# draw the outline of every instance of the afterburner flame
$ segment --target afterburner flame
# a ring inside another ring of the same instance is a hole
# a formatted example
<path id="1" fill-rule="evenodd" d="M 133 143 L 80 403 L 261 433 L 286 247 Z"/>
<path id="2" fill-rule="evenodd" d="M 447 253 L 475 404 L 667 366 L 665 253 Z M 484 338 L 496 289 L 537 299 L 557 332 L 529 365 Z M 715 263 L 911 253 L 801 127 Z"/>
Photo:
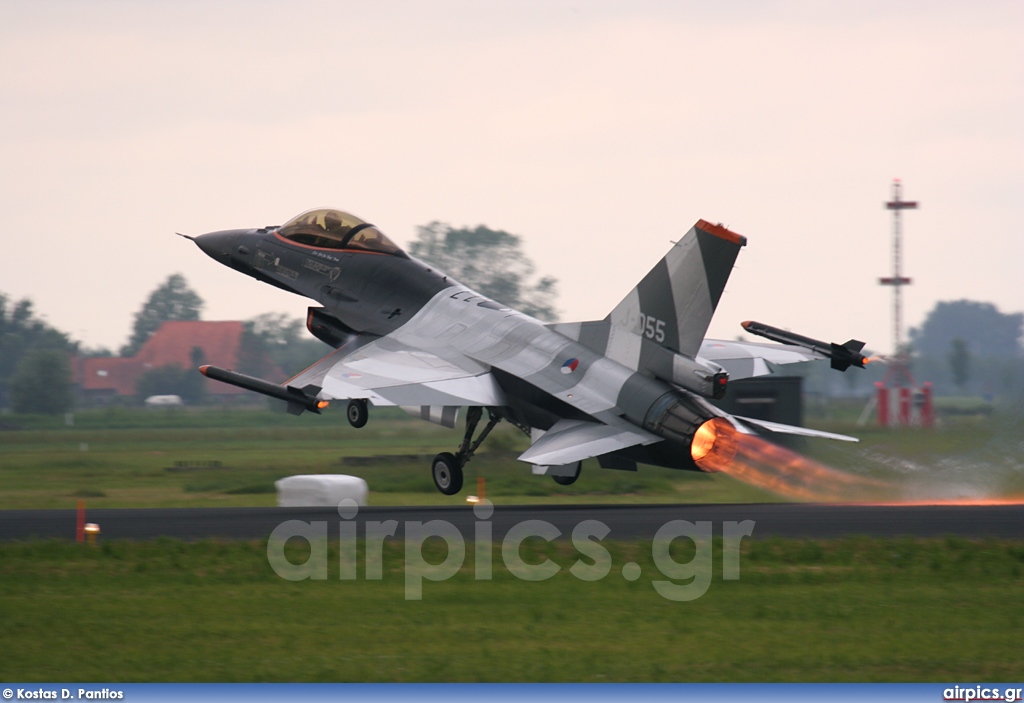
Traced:
<path id="1" fill-rule="evenodd" d="M 724 461 L 728 461 L 734 451 L 731 445 L 731 438 L 730 433 L 736 433 L 731 424 L 719 418 L 712 418 L 701 425 L 697 430 L 691 443 L 691 455 L 696 463 L 707 458 L 709 454 L 715 453 L 707 463 L 716 465 Z M 716 468 L 700 466 L 705 471 L 716 471 Z"/>
<path id="2" fill-rule="evenodd" d="M 1006 497 L 965 497 L 961 498 L 909 499 L 890 501 L 885 500 L 872 503 L 869 505 L 889 506 L 1003 506 L 1024 504 L 1024 496 L 1010 496 Z"/>
<path id="3" fill-rule="evenodd" d="M 1024 496 L 1017 494 L 1002 496 L 958 490 L 948 485 L 923 486 L 896 481 L 891 483 L 854 475 L 834 469 L 754 435 L 741 432 L 725 419 L 713 418 L 702 424 L 695 433 L 691 443 L 691 455 L 698 468 L 707 472 L 722 472 L 744 482 L 792 499 L 819 502 L 879 505 L 948 505 L 952 506 L 1011 505 L 1024 503 Z"/>
<path id="4" fill-rule="evenodd" d="M 753 435 L 739 432 L 726 420 L 715 418 L 704 423 L 695 434 L 691 447 L 691 456 L 702 471 L 725 473 L 737 479 L 787 497 L 803 500 L 826 502 L 879 500 L 884 495 L 885 483 L 838 471 Z"/>

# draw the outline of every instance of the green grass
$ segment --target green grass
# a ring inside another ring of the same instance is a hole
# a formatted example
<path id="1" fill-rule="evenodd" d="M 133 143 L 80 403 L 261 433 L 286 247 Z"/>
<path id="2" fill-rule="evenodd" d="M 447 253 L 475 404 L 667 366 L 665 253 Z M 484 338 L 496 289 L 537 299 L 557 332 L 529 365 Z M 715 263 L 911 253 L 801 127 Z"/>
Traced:
<path id="1" fill-rule="evenodd" d="M 94 547 L 57 542 L 0 543 L 0 679 L 33 681 L 929 681 L 1018 679 L 1024 664 L 1018 636 L 1023 624 L 1024 548 L 1020 542 L 849 538 L 840 540 L 743 541 L 739 581 L 722 581 L 720 552 L 713 555 L 714 575 L 706 595 L 689 602 L 671 602 L 655 593 L 651 580 L 661 579 L 647 544 L 607 543 L 614 568 L 604 580 L 579 581 L 566 569 L 581 556 L 568 544 L 525 543 L 522 555 L 532 564 L 548 557 L 564 568 L 553 578 L 539 582 L 520 581 L 502 567 L 496 553 L 493 581 L 474 580 L 472 547 L 462 571 L 448 581 L 424 582 L 423 601 L 405 601 L 401 544 L 386 544 L 383 581 L 338 581 L 333 568 L 325 581 L 286 582 L 272 573 L 263 543 L 104 542 Z M 630 560 L 642 566 L 642 576 L 632 583 L 622 579 L 620 568 Z M 430 547 L 429 559 L 439 562 L 444 554 Z M 689 558 L 680 547 L 673 555 L 680 563 Z M 336 545 L 331 545 L 331 563 L 336 564 Z"/>
<path id="2" fill-rule="evenodd" d="M 874 477 L 900 487 L 904 496 L 920 495 L 958 497 L 1000 497 L 1024 500 L 1024 416 L 1005 414 L 988 417 L 949 417 L 932 429 L 916 428 L 894 429 L 871 426 L 859 428 L 838 422 L 823 421 L 815 425 L 823 429 L 855 435 L 861 439 L 858 444 L 805 440 L 800 447 L 801 452 L 837 469 Z"/>
<path id="3" fill-rule="evenodd" d="M 599 582 L 581 582 L 567 570 L 580 556 L 569 544 L 526 543 L 522 551 L 531 564 L 548 557 L 563 568 L 552 580 L 524 583 L 502 568 L 496 552 L 494 580 L 475 581 L 471 547 L 463 570 L 449 581 L 424 583 L 423 601 L 405 600 L 402 544 L 385 544 L 383 581 L 340 581 L 333 565 L 326 581 L 285 582 L 269 568 L 265 543 L 161 540 L 139 543 L 101 541 L 97 547 L 55 542 L 0 543 L 0 678 L 5 680 L 158 681 L 900 681 L 1011 680 L 1024 669 L 1018 634 L 1024 621 L 1024 546 L 1018 541 L 852 539 L 743 541 L 740 581 L 722 581 L 720 552 L 714 556 L 714 577 L 706 594 L 693 602 L 671 602 L 656 594 L 651 581 L 662 580 L 647 544 L 609 542 L 613 571 Z M 527 441 L 509 427 L 501 427 L 469 465 L 462 496 L 441 497 L 429 479 L 428 458 L 458 446 L 461 430 L 445 430 L 391 411 L 375 412 L 369 427 L 354 431 L 338 413 L 296 418 L 263 410 L 205 408 L 151 412 L 117 409 L 76 414 L 74 427 L 52 418 L 0 417 L 0 509 L 19 508 L 121 507 L 274 505 L 273 481 L 296 473 L 348 473 L 367 479 L 373 505 L 461 504 L 483 475 L 489 498 L 499 503 L 758 502 L 779 498 L 726 477 L 645 467 L 636 473 L 601 470 L 589 461 L 578 484 L 563 488 L 513 459 Z M 811 424 L 864 438 L 859 446 L 806 440 L 800 450 L 840 469 L 888 480 L 973 484 L 1006 494 L 1024 494 L 1024 424 L 1018 417 L 951 417 L 933 431 L 854 428 L 850 411 Z M 633 583 L 621 577 L 624 563 L 640 564 L 642 576 Z M 674 555 L 680 563 L 690 558 L 676 542 Z M 445 555 L 428 542 L 432 563 Z M 337 545 L 331 545 L 329 564 L 337 565 Z"/>
<path id="4" fill-rule="evenodd" d="M 0 430 L 0 508 L 72 508 L 78 500 L 86 500 L 90 508 L 143 507 L 274 506 L 274 482 L 285 476 L 306 473 L 345 473 L 367 479 L 373 505 L 463 504 L 466 495 L 477 492 L 477 477 L 485 477 L 488 497 L 498 502 L 534 503 L 611 502 L 686 502 L 693 503 L 778 501 L 782 498 L 724 476 L 641 467 L 639 472 L 602 471 L 593 460 L 586 461 L 581 479 L 571 487 L 560 487 L 548 478 L 531 476 L 530 469 L 513 458 L 527 446 L 527 439 L 508 425 L 500 425 L 468 466 L 463 494 L 446 498 L 435 491 L 428 468 L 434 453 L 455 450 L 463 433 L 420 422 L 395 409 L 376 409 L 369 425 L 361 430 L 350 428 L 338 412 L 296 417 L 261 409 L 193 408 L 151 411 L 116 409 L 76 413 L 74 426 L 63 426 L 63 419 L 5 416 L 3 426 L 23 428 Z M 909 486 L 910 496 L 920 489 L 934 495 L 953 485 L 964 494 L 1024 496 L 1024 422 L 1017 416 L 950 418 L 934 430 L 858 428 L 842 417 L 814 420 L 815 427 L 862 437 L 860 444 L 811 439 L 803 441 L 799 450 L 835 468 Z M 389 455 L 387 460 L 353 464 L 348 459 Z M 837 417 L 852 414 L 852 408 L 838 408 Z"/>
<path id="5" fill-rule="evenodd" d="M 446 498 L 435 490 L 428 467 L 435 453 L 454 450 L 461 440 L 462 430 L 448 430 L 409 417 L 401 412 L 376 412 L 370 426 L 356 431 L 338 414 L 297 418 L 267 411 L 204 409 L 175 413 L 158 412 L 133 426 L 115 427 L 95 426 L 109 411 L 77 414 L 74 426 L 0 431 L 0 508 L 71 508 L 81 498 L 92 508 L 137 507 L 271 506 L 276 503 L 274 482 L 285 476 L 306 473 L 345 473 L 366 479 L 371 489 L 371 505 L 465 504 L 465 496 L 477 491 L 477 477 L 485 477 L 488 498 L 520 503 L 613 502 L 738 502 L 777 500 L 774 496 L 726 477 L 645 467 L 639 472 L 602 471 L 593 460 L 585 464 L 583 478 L 572 487 L 560 487 L 548 478 L 531 476 L 530 468 L 514 458 L 529 445 L 525 437 L 512 427 L 500 426 L 466 468 L 466 486 L 461 495 Z M 364 463 L 346 463 L 346 459 L 370 458 Z M 372 458 L 382 454 L 392 457 L 381 462 Z M 205 416 L 211 420 L 205 424 L 195 422 Z M 119 410 L 112 417 L 124 420 Z"/>

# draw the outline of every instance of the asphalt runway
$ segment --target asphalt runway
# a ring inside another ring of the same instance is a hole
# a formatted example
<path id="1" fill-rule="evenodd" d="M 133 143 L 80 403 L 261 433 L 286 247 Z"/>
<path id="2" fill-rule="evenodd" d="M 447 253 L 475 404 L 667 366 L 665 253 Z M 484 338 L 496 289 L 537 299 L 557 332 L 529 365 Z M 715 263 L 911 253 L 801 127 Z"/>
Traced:
<path id="1" fill-rule="evenodd" d="M 711 521 L 714 535 L 721 536 L 725 521 L 754 521 L 751 538 L 788 537 L 828 538 L 855 535 L 883 537 L 909 536 L 1024 539 L 1024 505 L 957 506 L 953 505 L 909 506 L 798 504 L 720 504 L 688 505 L 644 505 L 496 506 L 488 520 L 492 525 L 492 539 L 502 540 L 511 527 L 529 520 L 545 521 L 560 530 L 560 538 L 568 539 L 577 525 L 588 520 L 598 520 L 610 529 L 605 539 L 651 540 L 659 529 L 674 520 Z M 165 508 L 161 509 L 89 509 L 86 520 L 100 525 L 102 539 L 151 539 L 163 536 L 187 540 L 210 538 L 235 539 L 266 539 L 274 529 L 288 521 L 327 522 L 328 537 L 338 537 L 343 519 L 335 508 Z M 394 536 L 402 539 L 406 523 L 439 520 L 453 524 L 467 540 L 473 539 L 478 519 L 470 506 L 446 507 L 362 507 L 352 520 L 359 523 L 358 536 L 366 535 L 366 522 L 396 521 Z M 76 510 L 9 510 L 0 512 L 0 541 L 39 538 L 75 539 Z"/>

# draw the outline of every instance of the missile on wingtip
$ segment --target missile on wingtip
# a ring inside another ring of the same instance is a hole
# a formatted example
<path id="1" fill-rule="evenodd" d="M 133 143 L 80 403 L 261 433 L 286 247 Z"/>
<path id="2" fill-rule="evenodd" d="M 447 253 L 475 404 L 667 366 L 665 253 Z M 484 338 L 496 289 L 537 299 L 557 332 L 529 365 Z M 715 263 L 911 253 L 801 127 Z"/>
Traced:
<path id="1" fill-rule="evenodd" d="M 830 343 L 817 340 L 761 323 L 753 321 L 742 322 L 742 327 L 750 333 L 781 343 L 803 347 L 830 359 L 832 368 L 837 370 L 844 371 L 852 365 L 862 368 L 869 362 L 869 358 L 860 353 L 864 346 L 864 342 L 852 339 L 844 344 Z"/>
<path id="2" fill-rule="evenodd" d="M 251 376 L 209 365 L 199 366 L 199 371 L 206 377 L 287 402 L 289 413 L 298 415 L 307 410 L 319 414 L 321 409 L 327 407 L 328 401 L 320 400 L 315 396 L 320 390 L 319 386 L 311 385 L 301 389 L 290 386 L 284 386 Z"/>

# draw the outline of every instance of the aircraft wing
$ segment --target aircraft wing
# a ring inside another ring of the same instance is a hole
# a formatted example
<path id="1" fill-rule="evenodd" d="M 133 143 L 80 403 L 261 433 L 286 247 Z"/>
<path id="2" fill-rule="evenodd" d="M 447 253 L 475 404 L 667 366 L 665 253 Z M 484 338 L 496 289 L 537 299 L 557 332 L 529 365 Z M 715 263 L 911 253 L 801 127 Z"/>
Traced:
<path id="1" fill-rule="evenodd" d="M 723 367 L 729 374 L 733 380 L 771 374 L 773 365 L 782 365 L 829 358 L 824 355 L 805 348 L 792 345 L 743 342 L 706 339 L 701 345 L 698 355 L 699 359 L 713 362 Z"/>
<path id="2" fill-rule="evenodd" d="M 486 367 L 464 356 L 446 358 L 408 346 L 389 338 L 361 335 L 353 341 L 339 348 L 287 382 L 288 386 L 305 387 L 312 384 L 321 387 L 319 397 L 326 400 L 365 399 L 378 406 L 391 405 L 414 407 L 498 406 L 507 404 L 504 393 Z"/>
<path id="3" fill-rule="evenodd" d="M 579 420 L 562 419 L 539 437 L 528 450 L 519 456 L 518 460 L 537 465 L 555 466 L 575 463 L 581 460 L 598 456 L 639 444 L 645 445 L 663 440 L 659 437 L 625 422 L 613 425 Z"/>

